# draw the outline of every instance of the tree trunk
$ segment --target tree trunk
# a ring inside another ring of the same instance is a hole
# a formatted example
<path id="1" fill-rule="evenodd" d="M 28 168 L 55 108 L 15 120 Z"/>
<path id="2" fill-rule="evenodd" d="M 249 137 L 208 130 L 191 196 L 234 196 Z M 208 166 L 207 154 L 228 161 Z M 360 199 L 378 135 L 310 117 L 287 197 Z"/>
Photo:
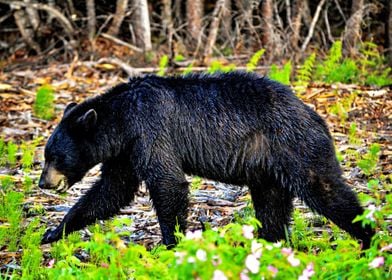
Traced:
<path id="1" fill-rule="evenodd" d="M 114 36 L 118 35 L 119 31 L 127 10 L 128 4 L 128 0 L 117 0 L 116 5 L 116 11 L 114 15 L 113 20 L 110 27 L 107 33 L 113 36 Z"/>
<path id="2" fill-rule="evenodd" d="M 298 49 L 298 42 L 300 37 L 301 23 L 305 1 L 303 0 L 295 0 L 293 6 L 292 27 L 292 32 L 290 40 L 291 45 L 293 49 Z"/>
<path id="3" fill-rule="evenodd" d="M 135 15 L 134 26 L 136 41 L 136 45 L 144 49 L 144 51 L 149 51 L 152 49 L 151 38 L 150 24 L 148 7 L 147 0 L 133 0 L 133 4 L 135 9 Z"/>
<path id="4" fill-rule="evenodd" d="M 200 34 L 201 36 L 202 24 L 202 20 L 204 9 L 204 0 L 187 0 L 186 4 L 187 26 L 188 31 L 191 37 L 192 41 L 199 40 Z"/>
<path id="5" fill-rule="evenodd" d="M 162 15 L 163 33 L 167 38 L 169 54 L 169 62 L 171 62 L 173 58 L 174 54 L 173 45 L 173 38 L 174 32 L 172 14 L 172 0 L 162 0 L 163 9 L 162 10 Z"/>
<path id="6" fill-rule="evenodd" d="M 96 21 L 95 4 L 95 0 L 88 0 L 86 1 L 86 5 L 88 20 L 88 37 L 91 42 L 95 36 L 96 32 Z"/>
<path id="7" fill-rule="evenodd" d="M 343 35 L 343 51 L 345 55 L 353 56 L 357 53 L 356 46 L 361 37 L 361 23 L 363 19 L 364 0 L 352 0 L 351 15 L 348 21 L 347 21 Z"/>
<path id="8" fill-rule="evenodd" d="M 387 43 L 389 58 L 389 63 L 392 67 L 392 1 L 390 0 L 387 8 L 388 12 L 388 22 L 386 26 L 387 34 Z"/>
<path id="9" fill-rule="evenodd" d="M 273 45 L 274 45 L 273 30 L 273 0 L 264 0 L 262 6 L 262 17 L 263 21 L 262 34 L 263 32 L 262 38 L 262 42 L 266 49 L 272 49 Z"/>

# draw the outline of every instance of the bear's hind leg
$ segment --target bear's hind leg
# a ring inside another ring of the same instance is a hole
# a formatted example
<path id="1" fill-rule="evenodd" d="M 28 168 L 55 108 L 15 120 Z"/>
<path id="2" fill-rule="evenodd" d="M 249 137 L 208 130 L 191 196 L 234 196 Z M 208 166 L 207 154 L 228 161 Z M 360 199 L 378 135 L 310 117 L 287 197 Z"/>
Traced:
<path id="1" fill-rule="evenodd" d="M 310 177 L 312 182 L 307 187 L 302 189 L 299 193 L 301 197 L 310 208 L 328 218 L 341 228 L 363 242 L 362 248 L 366 249 L 370 247 L 371 239 L 374 233 L 370 226 L 362 227 L 361 222 L 352 222 L 355 217 L 363 213 L 363 209 L 359 203 L 356 195 L 352 189 L 344 183 L 342 178 L 338 175 L 333 177 L 331 176 L 314 175 Z"/>
<path id="2" fill-rule="evenodd" d="M 132 167 L 128 161 L 117 158 L 103 164 L 101 179 L 97 181 L 89 191 L 71 208 L 58 227 L 53 230 L 49 230 L 45 233 L 41 242 L 43 244 L 53 242 L 59 240 L 63 234 L 68 234 L 72 232 L 83 228 L 99 219 L 107 219 L 118 213 L 121 207 L 128 205 L 134 197 L 134 194 L 138 188 L 139 182 L 132 172 Z"/>
<path id="3" fill-rule="evenodd" d="M 257 219 L 261 222 L 262 226 L 259 230 L 259 237 L 267 240 L 273 242 L 284 239 L 286 239 L 286 232 L 288 229 L 290 219 L 293 207 L 293 197 L 289 191 L 283 188 L 277 186 L 271 181 L 266 180 L 261 184 L 250 184 L 249 187 L 251 194 L 256 216 Z"/>

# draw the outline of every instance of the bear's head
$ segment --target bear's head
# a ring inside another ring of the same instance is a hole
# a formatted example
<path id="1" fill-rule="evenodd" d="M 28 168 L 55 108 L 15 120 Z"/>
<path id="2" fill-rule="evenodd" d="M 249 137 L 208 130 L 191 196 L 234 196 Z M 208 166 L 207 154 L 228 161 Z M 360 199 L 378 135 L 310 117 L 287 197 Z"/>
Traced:
<path id="1" fill-rule="evenodd" d="M 45 164 L 39 182 L 39 187 L 54 189 L 59 192 L 64 192 L 74 184 L 82 179 L 88 170 L 98 163 L 94 154 L 94 149 L 91 144 L 91 138 L 92 130 L 95 126 L 97 121 L 97 114 L 94 109 L 90 109 L 74 110 L 79 106 L 75 103 L 71 103 L 65 109 L 63 118 L 50 137 L 46 145 L 44 154 L 45 158 Z"/>

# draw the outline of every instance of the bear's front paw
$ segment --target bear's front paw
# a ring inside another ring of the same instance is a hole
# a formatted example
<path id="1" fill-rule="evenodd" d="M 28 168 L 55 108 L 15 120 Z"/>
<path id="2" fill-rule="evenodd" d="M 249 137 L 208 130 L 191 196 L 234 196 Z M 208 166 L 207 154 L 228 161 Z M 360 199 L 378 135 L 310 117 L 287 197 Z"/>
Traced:
<path id="1" fill-rule="evenodd" d="M 59 229 L 57 228 L 53 230 L 47 230 L 43 236 L 42 241 L 41 239 L 41 244 L 44 244 L 51 243 L 60 239 L 61 237 L 61 230 L 57 230 Z"/>

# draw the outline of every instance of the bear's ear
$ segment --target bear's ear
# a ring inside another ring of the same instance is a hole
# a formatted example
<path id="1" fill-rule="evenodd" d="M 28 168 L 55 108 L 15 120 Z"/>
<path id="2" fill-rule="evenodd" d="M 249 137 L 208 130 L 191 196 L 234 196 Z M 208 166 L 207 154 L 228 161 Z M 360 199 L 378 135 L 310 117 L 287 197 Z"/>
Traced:
<path id="1" fill-rule="evenodd" d="M 81 126 L 84 130 L 88 131 L 92 129 L 95 125 L 97 121 L 97 114 L 95 110 L 94 109 L 90 109 L 82 116 L 77 119 L 77 124 Z"/>
<path id="2" fill-rule="evenodd" d="M 63 117 L 66 116 L 67 113 L 78 104 L 74 102 L 70 103 L 69 103 L 64 110 Z"/>

